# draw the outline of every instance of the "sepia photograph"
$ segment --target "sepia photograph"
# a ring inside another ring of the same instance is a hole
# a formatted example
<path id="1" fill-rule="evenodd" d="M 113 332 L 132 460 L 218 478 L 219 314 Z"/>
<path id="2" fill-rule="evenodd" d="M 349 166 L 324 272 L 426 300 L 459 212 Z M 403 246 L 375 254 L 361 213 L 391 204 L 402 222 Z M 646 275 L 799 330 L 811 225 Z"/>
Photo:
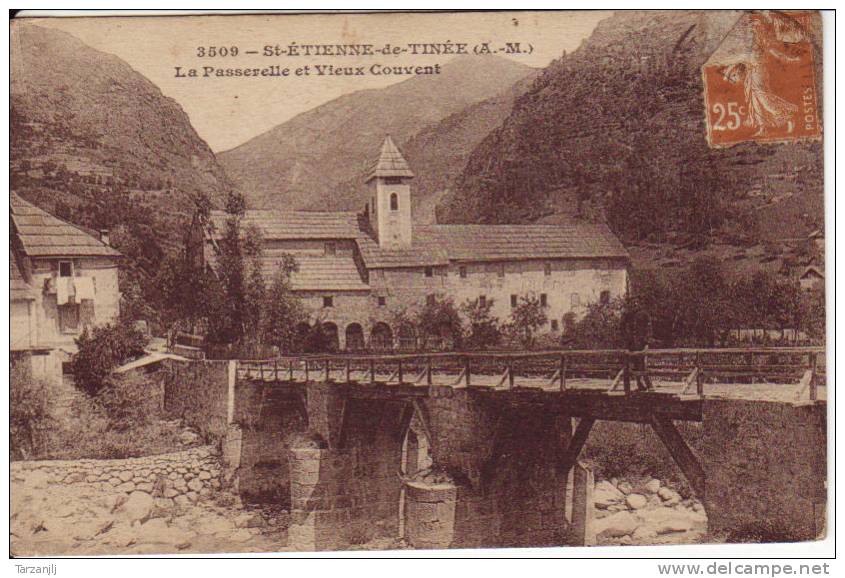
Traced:
<path id="1" fill-rule="evenodd" d="M 347 552 L 495 556 L 498 549 L 555 557 L 588 546 L 586 556 L 648 556 L 651 548 L 714 545 L 782 545 L 823 541 L 832 534 L 828 402 L 832 297 L 826 290 L 826 231 L 824 128 L 825 42 L 836 38 L 831 16 L 815 10 L 518 10 L 108 15 L 23 12 L 10 16 L 9 201 L 9 553 L 42 565 L 54 557 L 150 557 Z"/>

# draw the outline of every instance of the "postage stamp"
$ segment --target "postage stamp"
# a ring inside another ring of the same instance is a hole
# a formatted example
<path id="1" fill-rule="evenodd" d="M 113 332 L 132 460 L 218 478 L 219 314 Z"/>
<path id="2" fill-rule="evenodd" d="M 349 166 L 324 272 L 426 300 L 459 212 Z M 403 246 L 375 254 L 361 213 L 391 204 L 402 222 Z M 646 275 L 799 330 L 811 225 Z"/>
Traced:
<path id="1" fill-rule="evenodd" d="M 702 68 L 706 113 L 707 136 L 710 147 L 724 147 L 747 141 L 764 142 L 780 142 L 820 138 L 821 132 L 814 54 L 817 28 L 814 13 L 803 12 L 758 11 L 745 14 Z"/>

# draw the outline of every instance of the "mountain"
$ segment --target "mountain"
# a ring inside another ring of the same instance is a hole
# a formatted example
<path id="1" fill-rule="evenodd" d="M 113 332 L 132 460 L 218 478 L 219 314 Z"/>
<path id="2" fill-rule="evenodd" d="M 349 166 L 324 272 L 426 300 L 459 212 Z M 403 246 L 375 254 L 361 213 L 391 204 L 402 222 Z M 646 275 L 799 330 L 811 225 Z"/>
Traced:
<path id="1" fill-rule="evenodd" d="M 360 181 L 367 163 L 374 158 L 385 135 L 389 133 L 401 147 L 419 176 L 425 172 L 433 188 L 448 181 L 448 172 L 459 173 L 461 158 L 506 115 L 519 89 L 515 85 L 533 73 L 534 69 L 511 60 L 492 56 L 480 57 L 457 57 L 443 65 L 441 75 L 417 76 L 385 88 L 359 91 L 345 95 L 300 115 L 233 149 L 219 154 L 218 158 L 235 187 L 242 192 L 251 207 L 287 206 L 296 209 L 317 208 L 339 210 L 360 209 L 366 199 Z M 425 143 L 436 145 L 448 159 L 443 165 L 415 163 L 416 154 L 422 163 L 430 159 Z M 432 192 L 424 179 L 420 199 Z M 417 135 L 421 139 L 416 145 L 412 143 Z M 436 135 L 441 130 L 444 134 L 440 140 Z"/>
<path id="2" fill-rule="evenodd" d="M 164 246 L 175 243 L 180 237 L 178 220 L 191 214 L 196 199 L 206 196 L 218 202 L 228 189 L 225 175 L 207 144 L 197 134 L 180 106 L 119 58 L 93 49 L 67 33 L 12 21 L 11 38 L 11 185 L 15 191 L 49 211 L 91 228 L 142 228 L 142 223 L 127 223 L 128 211 L 149 222 L 148 239 Z"/>
<path id="3" fill-rule="evenodd" d="M 31 202 L 65 220 L 92 229 L 109 229 L 111 242 L 127 258 L 121 270 L 122 314 L 156 321 L 155 304 L 161 302 L 155 279 L 169 256 L 176 258 L 189 220 L 198 204 L 220 203 L 230 187 L 209 146 L 196 133 L 180 106 L 119 58 L 96 50 L 63 32 L 13 21 L 11 25 L 11 43 L 10 178 L 12 190 Z"/>
<path id="4" fill-rule="evenodd" d="M 740 18 L 740 12 L 671 11 L 663 12 L 621 12 L 599 23 L 591 36 L 577 50 L 554 61 L 515 104 L 510 115 L 475 148 L 449 194 L 443 197 L 436 211 L 439 222 L 561 222 L 571 220 L 606 221 L 636 255 L 638 247 L 655 246 L 667 254 L 680 247 L 773 245 L 765 252 L 778 255 L 786 238 L 798 238 L 823 225 L 821 142 L 778 144 L 745 143 L 726 149 L 710 149 L 706 143 L 701 67 Z"/>

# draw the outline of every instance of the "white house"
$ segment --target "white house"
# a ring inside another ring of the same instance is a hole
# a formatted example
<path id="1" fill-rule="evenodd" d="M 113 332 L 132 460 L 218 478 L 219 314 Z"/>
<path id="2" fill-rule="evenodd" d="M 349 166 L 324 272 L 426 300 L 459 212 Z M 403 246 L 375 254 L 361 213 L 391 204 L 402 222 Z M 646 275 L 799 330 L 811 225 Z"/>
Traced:
<path id="1" fill-rule="evenodd" d="M 85 327 L 113 322 L 119 314 L 118 264 L 121 254 L 109 245 L 105 234 L 99 235 L 56 218 L 12 193 L 10 199 L 10 279 L 11 355 L 13 363 L 28 363 L 33 376 L 55 383 L 61 380 L 62 366 L 76 350 L 75 340 Z"/>

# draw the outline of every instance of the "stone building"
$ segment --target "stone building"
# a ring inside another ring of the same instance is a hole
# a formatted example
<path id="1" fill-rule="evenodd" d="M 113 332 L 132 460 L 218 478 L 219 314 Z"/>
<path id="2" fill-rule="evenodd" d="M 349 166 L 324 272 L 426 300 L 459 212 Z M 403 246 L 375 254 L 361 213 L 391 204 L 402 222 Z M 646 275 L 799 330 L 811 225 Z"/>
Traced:
<path id="1" fill-rule="evenodd" d="M 413 172 L 389 135 L 365 178 L 371 190 L 363 213 L 247 210 L 241 226 L 257 228 L 262 242 L 262 269 L 268 282 L 278 270 L 280 259 L 286 252 L 294 257 L 299 267 L 291 278 L 292 286 L 342 350 L 412 348 L 418 341 L 408 328 L 397 326 L 398 312 L 423 307 L 427 300 L 450 299 L 457 305 L 472 299 L 492 303 L 491 314 L 506 322 L 521 297 L 532 295 L 543 303 L 548 317 L 547 332 L 558 334 L 565 329 L 565 321 L 584 312 L 587 304 L 625 295 L 629 254 L 606 225 L 414 225 L 411 214 Z M 225 230 L 226 212 L 215 211 L 203 236 L 202 261 L 213 268 L 217 243 Z"/>
<path id="2" fill-rule="evenodd" d="M 62 366 L 76 350 L 75 340 L 86 326 L 105 324 L 116 319 L 119 313 L 118 264 L 121 254 L 109 245 L 106 233 L 98 234 L 58 219 L 12 193 L 10 199 L 10 284 L 11 358 L 14 363 L 26 363 L 34 376 L 51 383 L 59 383 L 62 377 Z"/>

